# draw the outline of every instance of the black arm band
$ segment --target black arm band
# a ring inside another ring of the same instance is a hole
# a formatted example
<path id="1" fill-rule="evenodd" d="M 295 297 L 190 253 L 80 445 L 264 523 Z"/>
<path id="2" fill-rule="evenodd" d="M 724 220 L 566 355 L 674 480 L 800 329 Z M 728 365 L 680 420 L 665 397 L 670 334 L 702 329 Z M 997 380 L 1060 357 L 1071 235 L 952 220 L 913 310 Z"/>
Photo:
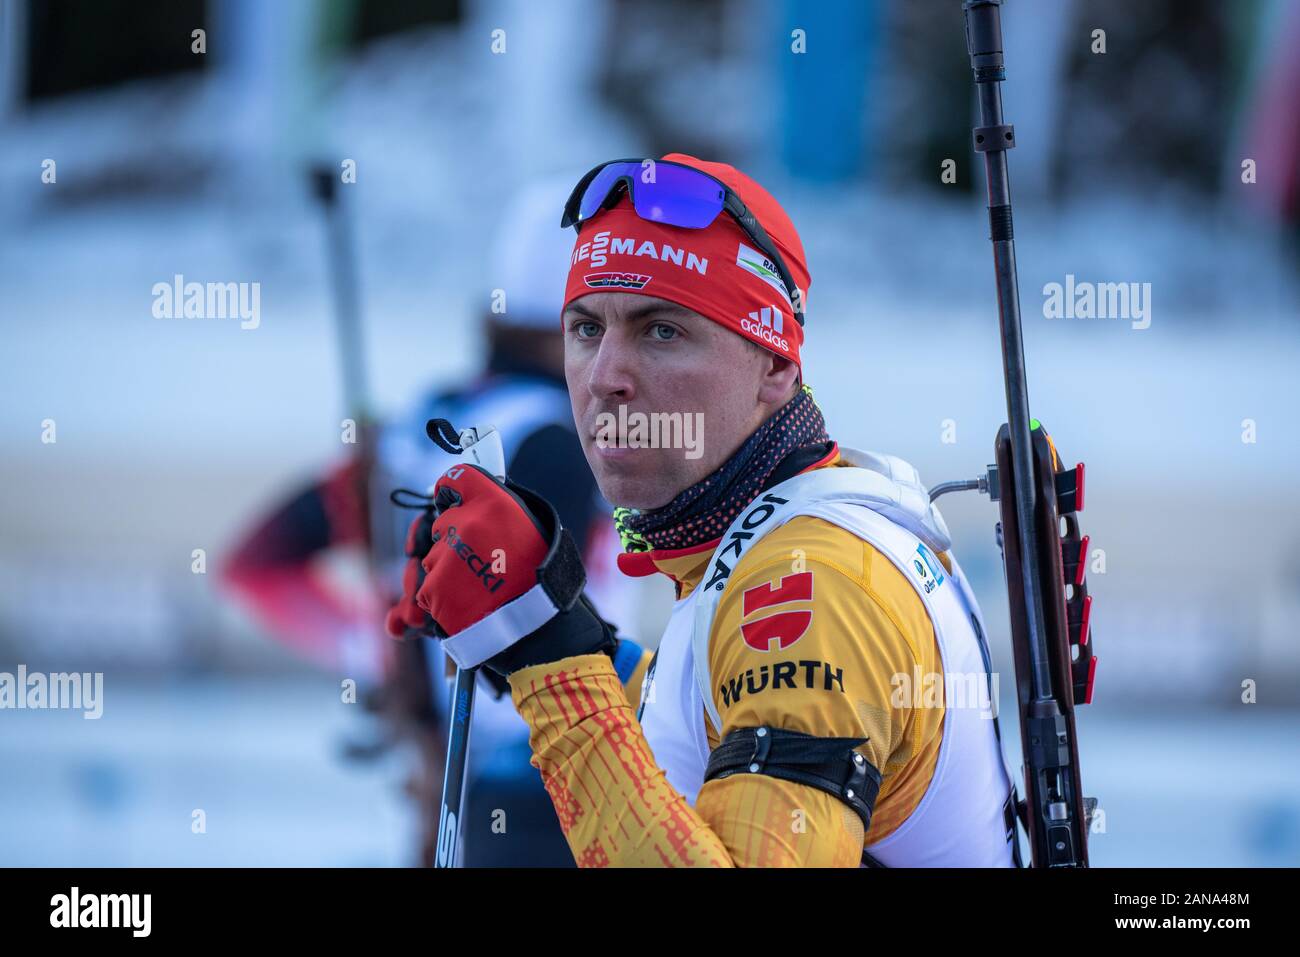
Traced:
<path id="1" fill-rule="evenodd" d="M 869 739 L 820 737 L 778 728 L 760 727 L 738 729 L 730 732 L 710 755 L 705 776 L 706 781 L 728 777 L 735 774 L 761 774 L 816 788 L 836 797 L 848 805 L 862 819 L 864 831 L 870 827 L 871 816 L 881 783 L 881 774 L 865 757 L 853 750 Z"/>

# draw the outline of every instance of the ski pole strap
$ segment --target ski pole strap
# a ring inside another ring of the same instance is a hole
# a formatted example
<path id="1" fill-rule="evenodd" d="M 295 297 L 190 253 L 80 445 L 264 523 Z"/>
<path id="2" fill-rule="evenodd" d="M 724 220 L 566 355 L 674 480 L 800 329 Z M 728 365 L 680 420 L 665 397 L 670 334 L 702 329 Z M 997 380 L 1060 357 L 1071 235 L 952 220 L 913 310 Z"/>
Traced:
<path id="1" fill-rule="evenodd" d="M 723 778 L 739 773 L 761 774 L 813 787 L 832 795 L 844 802 L 862 819 L 864 830 L 869 829 L 871 817 L 881 784 L 881 773 L 862 755 L 853 749 L 869 740 L 865 738 L 826 738 L 783 729 L 762 726 L 755 728 L 742 728 L 730 732 L 710 755 L 704 781 Z"/>

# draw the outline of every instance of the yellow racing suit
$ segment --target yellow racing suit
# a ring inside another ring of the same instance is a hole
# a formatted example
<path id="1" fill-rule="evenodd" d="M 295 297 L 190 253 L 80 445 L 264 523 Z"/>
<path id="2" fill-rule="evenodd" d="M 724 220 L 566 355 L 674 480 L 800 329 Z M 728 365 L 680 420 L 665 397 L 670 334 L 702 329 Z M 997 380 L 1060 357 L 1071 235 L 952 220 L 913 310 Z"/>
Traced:
<path id="1" fill-rule="evenodd" d="M 895 675 L 926 674 L 940 681 L 943 668 L 933 626 L 920 597 L 892 561 L 853 533 L 816 517 L 799 515 L 763 537 L 741 558 L 722 594 L 708 644 L 714 703 L 722 719 L 722 738 L 734 729 L 767 726 L 824 737 L 867 739 L 857 750 L 880 772 L 881 782 L 866 834 L 860 817 L 843 800 L 815 787 L 759 774 L 739 774 L 705 782 L 694 806 L 668 783 L 637 721 L 635 704 L 651 656 L 648 650 L 624 686 L 607 655 L 583 655 L 522 669 L 509 676 L 514 704 L 529 726 L 533 763 L 539 770 L 579 866 L 859 866 L 865 846 L 884 839 L 914 811 L 929 786 L 939 753 L 945 714 L 941 684 L 926 708 L 896 693 Z M 773 644 L 765 640 L 763 595 L 779 593 L 787 576 L 809 574 L 808 599 L 782 604 L 785 610 L 808 611 L 806 628 Z M 671 577 L 682 599 L 702 582 L 716 543 L 694 549 L 640 554 L 649 569 Z M 709 726 L 710 749 L 721 739 Z M 846 465 L 838 456 L 821 467 Z M 952 571 L 946 552 L 938 558 Z"/>

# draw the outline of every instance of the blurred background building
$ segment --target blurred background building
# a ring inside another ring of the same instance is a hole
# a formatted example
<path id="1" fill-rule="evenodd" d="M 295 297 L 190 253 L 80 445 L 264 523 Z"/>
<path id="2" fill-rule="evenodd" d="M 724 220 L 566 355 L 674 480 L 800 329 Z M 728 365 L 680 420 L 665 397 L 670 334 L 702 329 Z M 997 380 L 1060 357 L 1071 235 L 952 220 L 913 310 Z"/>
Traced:
<path id="1" fill-rule="evenodd" d="M 339 698 L 340 673 L 296 659 L 226 601 L 210 573 L 261 505 L 342 452 L 344 407 L 322 224 L 306 171 L 314 163 L 356 173 L 341 189 L 354 225 L 367 365 L 377 410 L 391 413 L 421 387 L 471 372 L 480 348 L 478 319 L 497 284 L 485 268 L 493 224 L 517 184 L 613 158 L 682 151 L 735 164 L 771 188 L 799 226 L 812 268 L 805 370 L 839 442 L 903 455 L 931 482 L 977 474 L 1005 415 L 982 176 L 969 145 L 973 95 L 958 1 L 566 0 L 546 4 L 497 0 L 133 0 L 3 0 L 0 42 L 0 281 L 4 498 L 0 502 L 0 670 L 105 672 L 104 718 L 69 713 L 0 711 L 0 864 L 403 864 L 413 859 L 401 752 L 364 767 L 342 762 L 341 748 L 366 718 Z M 1300 865 L 1300 537 L 1298 379 L 1300 344 L 1300 5 L 1283 0 L 1007 1 L 1005 107 L 1019 146 L 1010 154 L 1031 402 L 1068 460 L 1088 463 L 1087 531 L 1105 566 L 1089 573 L 1099 668 L 1095 702 L 1080 718 L 1085 787 L 1106 810 L 1106 831 L 1093 837 L 1094 864 Z M 959 553 L 988 615 L 1010 721 L 1011 669 L 992 505 L 978 497 L 943 500 Z M 260 283 L 260 321 L 155 319 L 153 286 L 185 281 Z M 1149 282 L 1149 321 L 1045 318 L 1045 285 Z M 671 598 L 665 584 L 636 602 L 633 632 L 653 644 Z M 1257 704 L 1242 704 L 1244 681 L 1257 683 Z M 193 810 L 206 811 L 206 834 L 191 830 Z"/>

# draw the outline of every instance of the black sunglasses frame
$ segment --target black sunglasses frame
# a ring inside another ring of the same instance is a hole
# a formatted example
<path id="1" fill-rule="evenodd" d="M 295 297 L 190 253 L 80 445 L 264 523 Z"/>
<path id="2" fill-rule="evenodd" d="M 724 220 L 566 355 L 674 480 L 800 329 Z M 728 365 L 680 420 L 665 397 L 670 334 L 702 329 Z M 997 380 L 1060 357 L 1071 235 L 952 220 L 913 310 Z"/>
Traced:
<path id="1" fill-rule="evenodd" d="M 794 316 L 800 325 L 804 325 L 803 292 L 795 283 L 792 275 L 768 234 L 756 217 L 749 211 L 739 196 L 727 185 L 711 175 L 694 167 L 673 161 L 650 159 L 653 164 L 664 164 L 688 169 L 713 181 L 724 191 L 723 211 L 731 215 L 748 237 L 776 266 L 781 279 L 789 292 Z M 565 205 L 561 223 L 562 229 L 571 226 L 578 232 L 583 221 L 579 215 L 581 201 L 588 187 L 602 169 L 612 164 L 625 163 L 645 164 L 646 158 L 628 158 L 607 161 L 597 165 L 582 177 L 572 191 Z M 617 195 L 618 186 L 622 185 L 635 202 L 634 177 L 625 174 L 613 182 L 600 208 L 604 209 L 615 205 L 610 200 Z"/>

